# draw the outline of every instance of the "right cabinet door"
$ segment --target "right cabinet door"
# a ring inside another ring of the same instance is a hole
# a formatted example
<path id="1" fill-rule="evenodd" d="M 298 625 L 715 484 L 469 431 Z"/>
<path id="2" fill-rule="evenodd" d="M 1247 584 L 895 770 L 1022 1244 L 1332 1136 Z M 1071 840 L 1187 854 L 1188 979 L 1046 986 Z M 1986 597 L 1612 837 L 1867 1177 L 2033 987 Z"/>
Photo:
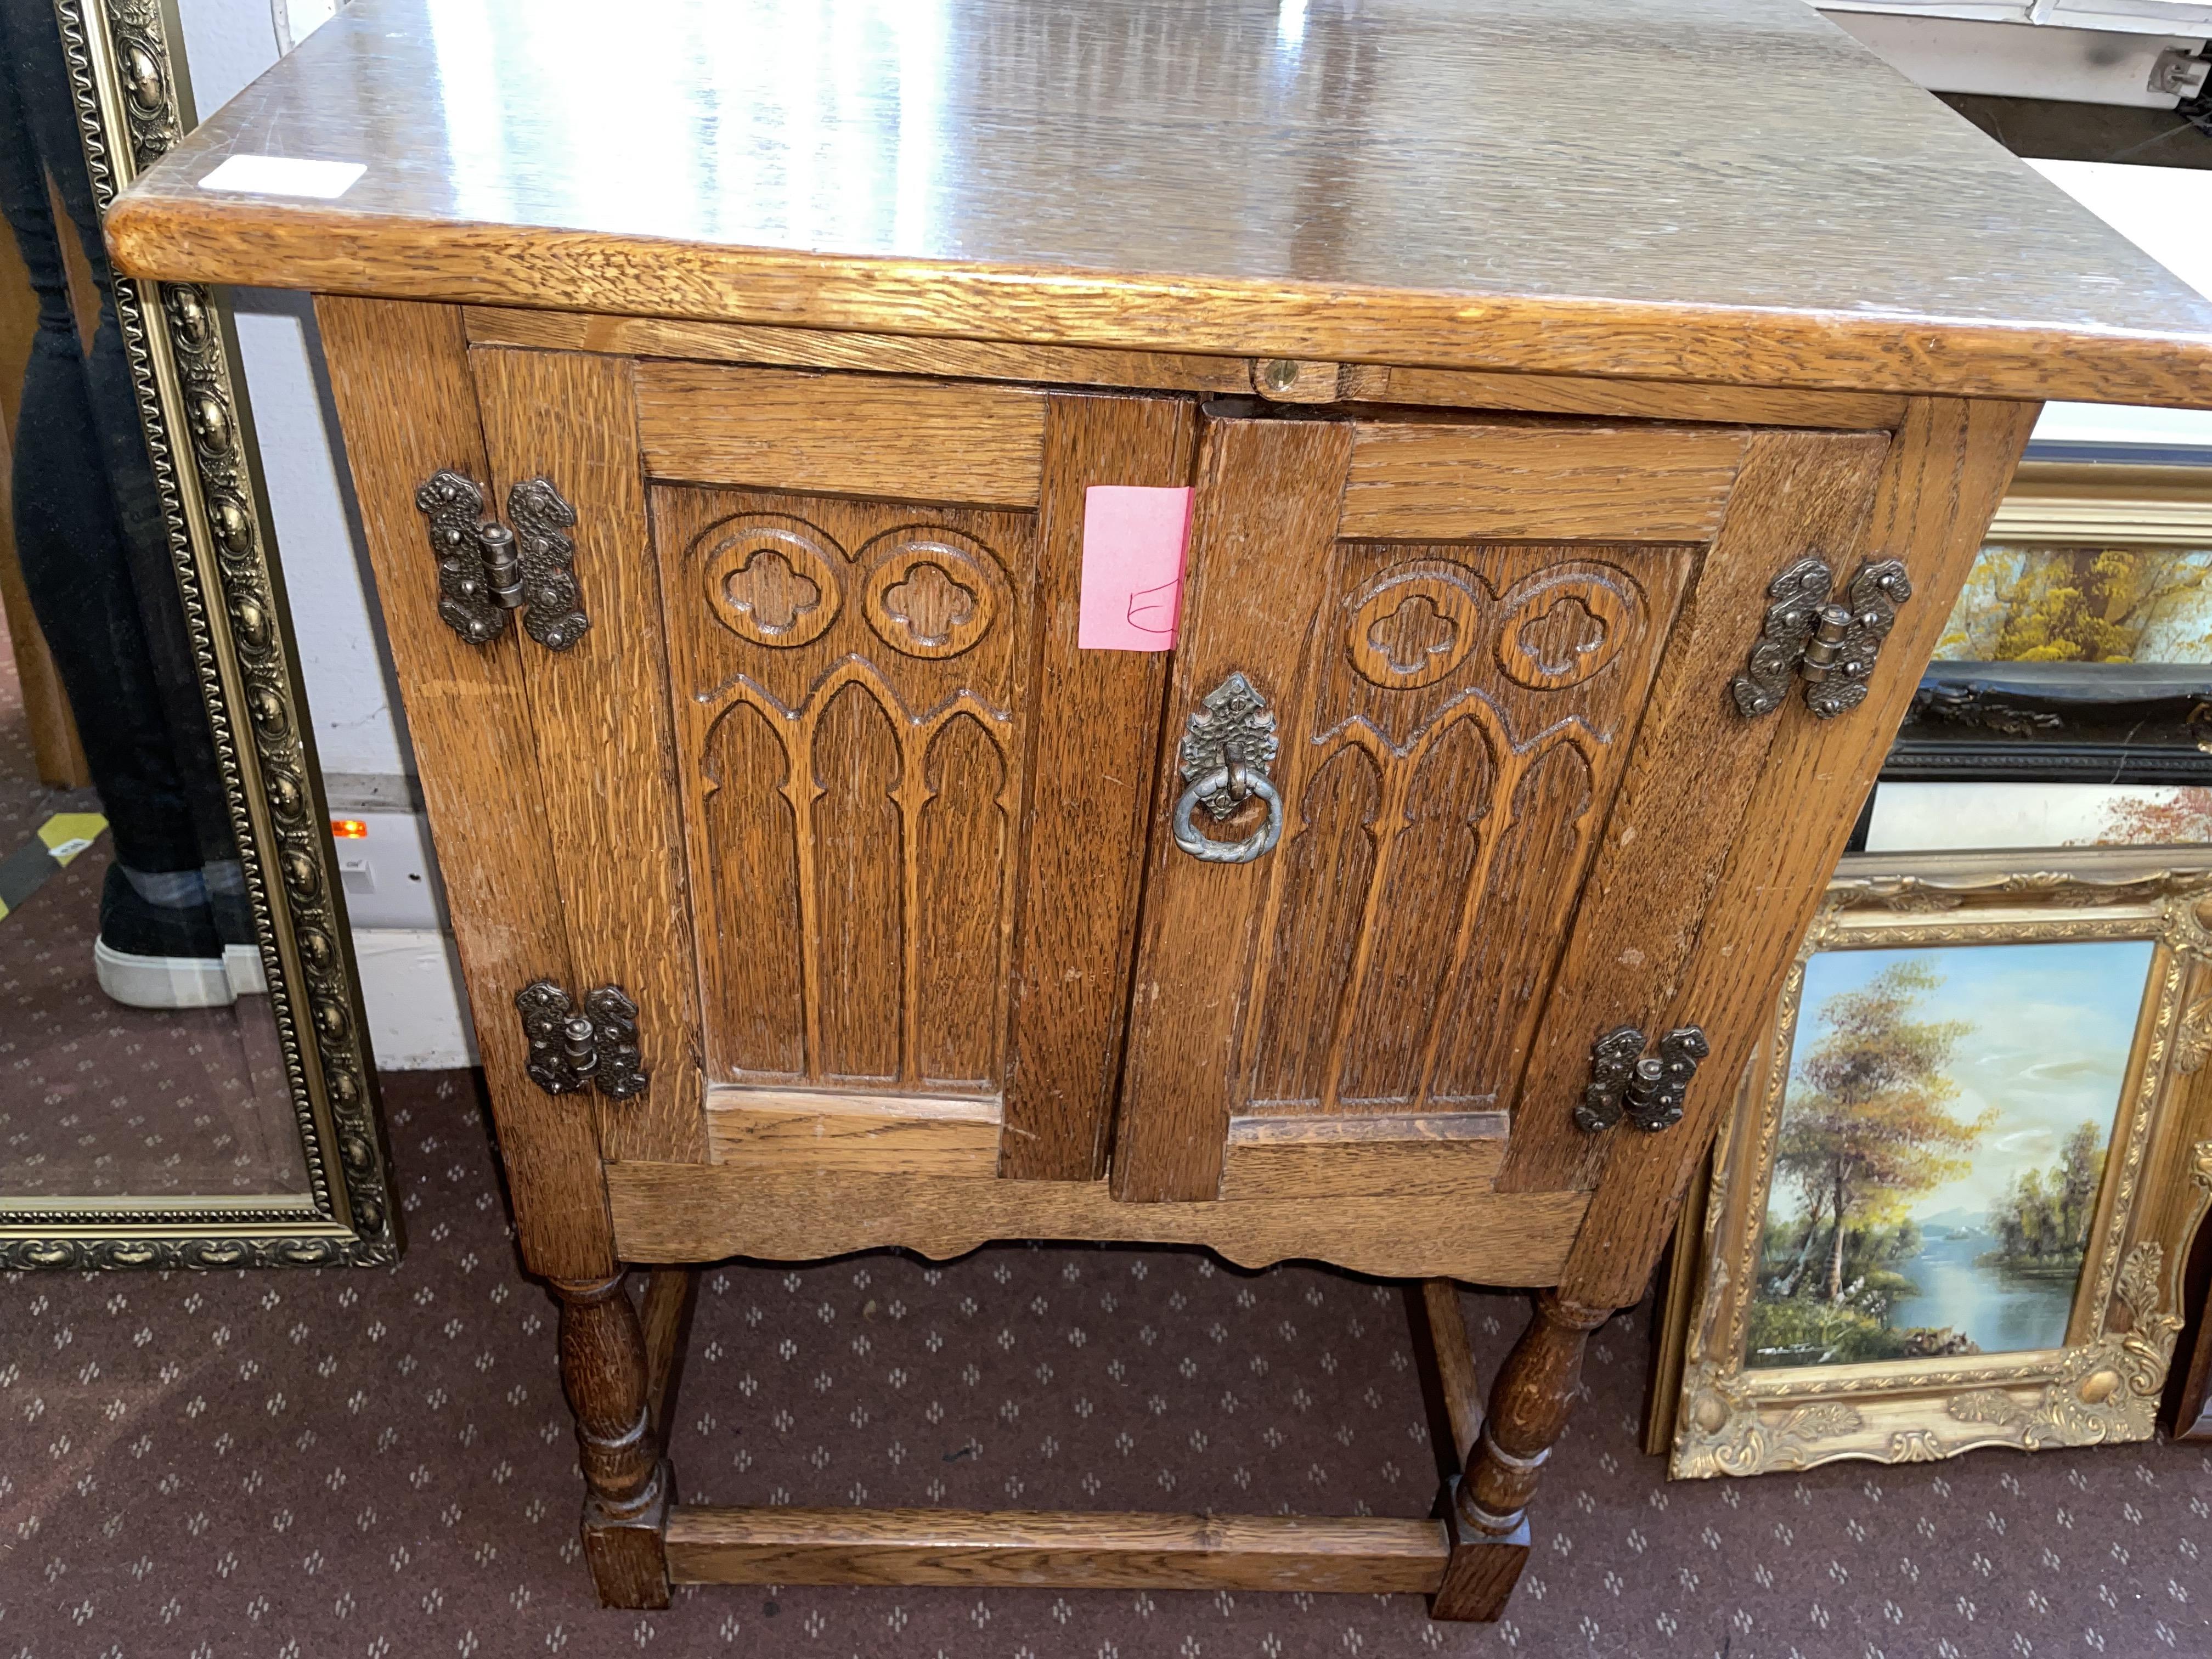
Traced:
<path id="1" fill-rule="evenodd" d="M 1773 577 L 1808 554 L 1850 575 L 1887 438 L 1881 434 L 1766 433 L 1735 428 L 1408 418 L 1210 420 L 1203 433 L 1197 506 L 1140 931 L 1114 1165 L 1116 1195 L 1134 1201 L 1357 1190 L 1310 1179 L 1315 1170 L 1366 1170 L 1385 1191 L 1413 1172 L 1465 1185 L 1494 1175 L 1539 1084 L 1546 1116 L 1571 1115 L 1583 1079 L 1551 1078 L 1531 1057 L 1562 1048 L 1559 1071 L 1608 1025 L 1663 1015 L 1734 827 L 1777 722 L 1739 714 L 1728 690 L 1759 635 Z M 1678 792 L 1668 883 L 1632 902 L 1584 902 L 1623 787 Z M 1579 1184 L 1568 1141 L 1558 1184 Z"/>

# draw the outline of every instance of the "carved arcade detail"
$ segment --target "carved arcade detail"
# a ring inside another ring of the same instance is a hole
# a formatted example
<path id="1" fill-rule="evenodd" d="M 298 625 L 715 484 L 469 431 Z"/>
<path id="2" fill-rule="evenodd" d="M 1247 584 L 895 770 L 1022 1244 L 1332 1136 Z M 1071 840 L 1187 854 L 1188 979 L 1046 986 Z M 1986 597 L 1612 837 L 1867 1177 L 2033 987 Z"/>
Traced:
<path id="1" fill-rule="evenodd" d="M 1572 898 L 1623 757 L 1615 736 L 1647 685 L 1686 568 L 1672 550 L 1509 547 L 1339 544 L 1321 636 L 1299 708 L 1280 708 L 1285 751 L 1273 780 L 1288 805 L 1280 845 L 1267 861 L 1269 888 L 1246 1053 L 1251 1111 L 1367 1112 L 1480 1108 L 1509 1099 L 1562 930 L 1525 919 L 1553 916 Z"/>
<path id="2" fill-rule="evenodd" d="M 668 488 L 655 493 L 679 726 L 680 769 L 708 990 L 708 1075 L 720 1079 L 984 1091 L 1000 1081 L 1023 748 L 1022 696 L 1031 560 L 1030 514 Z"/>

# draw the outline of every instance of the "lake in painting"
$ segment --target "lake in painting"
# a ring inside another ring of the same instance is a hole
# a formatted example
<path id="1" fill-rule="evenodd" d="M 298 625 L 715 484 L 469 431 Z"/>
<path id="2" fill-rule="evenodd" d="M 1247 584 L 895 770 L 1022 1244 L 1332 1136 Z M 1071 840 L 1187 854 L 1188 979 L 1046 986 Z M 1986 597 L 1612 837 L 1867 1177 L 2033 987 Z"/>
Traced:
<path id="1" fill-rule="evenodd" d="M 2028 1351 L 2063 1345 L 2154 946 L 2133 940 L 1818 952 L 1808 961 L 1752 1301 L 1745 1363 L 1751 1367 L 1868 1363 L 1910 1357 Z"/>

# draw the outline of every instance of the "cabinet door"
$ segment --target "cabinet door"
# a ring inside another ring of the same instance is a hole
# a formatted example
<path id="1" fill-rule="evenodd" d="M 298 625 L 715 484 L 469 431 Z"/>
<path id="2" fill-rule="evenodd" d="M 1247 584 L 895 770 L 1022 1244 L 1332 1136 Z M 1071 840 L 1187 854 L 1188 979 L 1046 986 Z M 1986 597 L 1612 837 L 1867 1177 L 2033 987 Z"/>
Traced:
<path id="1" fill-rule="evenodd" d="M 544 477 L 574 509 L 575 570 L 589 626 L 566 651 L 525 650 L 550 788 L 544 809 L 567 889 L 578 975 L 629 990 L 657 1085 L 649 1111 L 609 1114 L 618 1156 L 757 1159 L 853 1158 L 884 1167 L 996 1167 L 1004 1133 L 1012 1173 L 1092 1178 L 1102 1171 L 1164 670 L 1158 659 L 1075 651 L 1083 495 L 1088 485 L 1186 483 L 1195 417 L 1187 402 L 482 348 L 472 352 L 497 493 Z"/>
<path id="2" fill-rule="evenodd" d="M 1348 1179 L 1485 1181 L 1501 1167 L 1539 1029 L 1601 1030 L 1662 1012 L 1733 830 L 1730 790 L 1747 789 L 1774 726 L 1730 710 L 1727 682 L 1757 636 L 1768 582 L 1795 554 L 1846 557 L 1862 534 L 1881 434 L 1756 434 L 1737 428 L 1407 419 L 1380 422 L 1219 420 L 1205 426 L 1190 570 L 1172 684 L 1141 933 L 1115 1163 L 1116 1195 L 1152 1200 L 1346 1190 L 1315 1170 L 1366 1171 Z M 1711 794 L 1688 790 L 1675 823 L 1680 879 L 1643 897 L 1635 939 L 1610 939 L 1606 974 L 1560 977 L 1578 928 L 1614 927 L 1618 904 L 1580 904 L 1610 813 L 1648 723 L 1679 748 L 1685 720 L 1703 728 Z M 1220 823 L 1190 798 L 1204 786 L 1184 733 L 1231 712 L 1235 676 L 1265 702 L 1279 747 L 1268 782 Z M 1580 1081 L 1543 1108 L 1565 1116 Z"/>

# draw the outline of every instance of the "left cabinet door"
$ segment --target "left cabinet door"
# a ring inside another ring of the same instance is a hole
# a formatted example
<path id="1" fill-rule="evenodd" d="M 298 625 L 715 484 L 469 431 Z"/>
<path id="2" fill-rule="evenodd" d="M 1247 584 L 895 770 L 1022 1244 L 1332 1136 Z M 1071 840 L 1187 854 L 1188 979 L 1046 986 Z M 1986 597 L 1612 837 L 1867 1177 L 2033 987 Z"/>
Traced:
<path id="1" fill-rule="evenodd" d="M 1083 509 L 1091 485 L 1187 483 L 1195 417 L 1184 401 L 475 346 L 471 352 L 495 502 L 532 565 L 534 536 L 565 538 L 584 622 L 554 647 L 516 630 L 541 759 L 541 814 L 557 866 L 579 992 L 611 982 L 633 1000 L 650 1089 L 603 1114 L 609 1158 L 805 1161 L 853 1157 L 884 1167 L 985 1166 L 1011 1176 L 1087 1180 L 1102 1174 L 1163 683 L 1158 657 L 1077 651 Z"/>

